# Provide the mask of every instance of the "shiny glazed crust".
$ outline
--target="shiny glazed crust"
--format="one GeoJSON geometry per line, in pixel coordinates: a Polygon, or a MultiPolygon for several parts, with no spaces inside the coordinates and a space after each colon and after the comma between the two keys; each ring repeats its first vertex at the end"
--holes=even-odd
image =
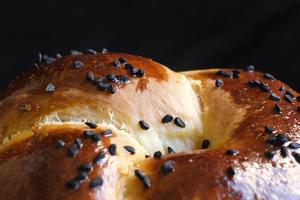
{"type": "Polygon", "coordinates": [[[226,69],[222,70],[199,70],[176,73],[164,66],[149,59],[138,56],[118,53],[99,53],[95,54],[74,55],[58,58],[49,64],[41,64],[30,72],[23,74],[10,84],[0,103],[0,172],[0,199],[194,199],[300,199],[300,157],[297,144],[299,138],[300,124],[298,93],[268,74],[250,71],[226,69]],[[114,88],[114,92],[104,90],[86,75],[92,72],[94,79],[107,76],[110,72],[116,75],[123,75],[129,78],[125,83],[116,79],[106,81],[114,88]],[[85,163],[92,163],[92,170],[87,172],[84,180],[76,181],[76,188],[70,187],[69,182],[83,171],[78,168],[85,163]],[[145,74],[133,74],[125,63],[115,67],[115,61],[124,57],[127,62],[143,70],[145,74]],[[184,128],[173,120],[168,123],[161,123],[166,113],[183,120],[184,128]],[[85,130],[90,130],[102,137],[98,140],[84,136],[85,130]],[[77,138],[82,142],[75,156],[70,155],[70,150],[76,143],[77,138]],[[101,177],[103,183],[93,187],[92,183],[96,177],[101,177]],[[92,128],[86,125],[87,121],[95,122],[98,128],[92,128]],[[147,130],[140,125],[142,119],[150,126],[147,130]],[[130,153],[124,146],[134,147],[135,153],[130,153]],[[112,131],[111,135],[102,135],[107,128],[112,131]],[[157,150],[163,154],[162,158],[153,155],[157,150]],[[168,153],[168,147],[172,147],[177,153],[168,153]],[[140,170],[145,176],[137,176],[135,170],[140,170]],[[204,140],[209,141],[208,148],[203,147],[204,140]],[[171,161],[172,165],[166,171],[167,161],[171,161]],[[55,89],[49,91],[49,83],[54,85],[55,89]],[[58,140],[64,141],[64,145],[58,146],[58,140]],[[76,67],[78,60],[84,65],[76,67]],[[97,160],[99,154],[105,155],[97,160]]]}

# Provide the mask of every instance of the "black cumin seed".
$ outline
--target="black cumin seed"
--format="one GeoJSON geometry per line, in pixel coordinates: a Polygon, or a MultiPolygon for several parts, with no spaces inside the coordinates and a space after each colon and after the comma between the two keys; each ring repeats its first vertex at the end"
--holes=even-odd
{"type": "Polygon", "coordinates": [[[256,68],[252,65],[248,66],[245,68],[245,71],[249,72],[253,72],[255,69],[256,68]]]}
{"type": "Polygon", "coordinates": [[[116,144],[111,144],[108,148],[109,153],[113,156],[116,155],[117,148],[116,144]]]}
{"type": "Polygon", "coordinates": [[[123,64],[127,63],[127,59],[123,58],[119,58],[120,63],[123,64]]]}
{"type": "Polygon", "coordinates": [[[273,110],[276,111],[274,112],[279,114],[283,112],[282,111],[281,107],[277,104],[276,103],[273,109],[273,110]]]}
{"type": "Polygon", "coordinates": [[[87,49],[87,52],[91,54],[96,54],[98,52],[96,50],[92,49],[88,48],[90,49],[87,49]]]}
{"type": "Polygon", "coordinates": [[[265,126],[265,132],[269,134],[273,134],[275,131],[275,129],[273,127],[269,126],[265,126]]]}
{"type": "Polygon", "coordinates": [[[145,173],[138,169],[137,168],[134,172],[136,177],[142,181],[144,186],[144,187],[149,188],[151,187],[151,181],[149,177],[148,176],[147,177],[145,173]]]}
{"type": "Polygon", "coordinates": [[[150,128],[148,124],[143,120],[140,120],[139,123],[140,127],[145,130],[148,130],[150,128]]]}
{"type": "Polygon", "coordinates": [[[93,82],[94,82],[95,78],[94,77],[94,73],[92,71],[88,71],[87,74],[87,79],[93,82]]]}
{"type": "Polygon", "coordinates": [[[111,129],[108,129],[104,130],[101,134],[102,136],[107,137],[112,136],[112,130],[111,129]]]}
{"type": "Polygon", "coordinates": [[[287,157],[289,153],[288,152],[288,148],[285,146],[283,146],[280,151],[282,157],[285,157],[283,158],[287,157]]]}
{"type": "Polygon", "coordinates": [[[263,92],[272,92],[272,88],[265,83],[261,83],[260,88],[263,92]]]}
{"type": "Polygon", "coordinates": [[[272,93],[271,92],[270,97],[271,100],[279,102],[281,100],[280,95],[279,97],[276,93],[272,93]]]}
{"type": "Polygon", "coordinates": [[[67,188],[74,190],[79,188],[80,183],[78,181],[74,180],[71,180],[66,183],[67,188]]]}
{"type": "Polygon", "coordinates": [[[267,144],[274,145],[275,145],[277,140],[276,135],[275,136],[274,134],[270,136],[267,141],[269,143],[267,144]]]}
{"type": "Polygon", "coordinates": [[[65,142],[61,139],[59,139],[56,144],[57,149],[58,148],[61,148],[65,146],[65,142]]]}
{"type": "Polygon", "coordinates": [[[284,97],[285,100],[290,103],[293,103],[294,100],[292,96],[288,94],[285,94],[284,97]]]}
{"type": "Polygon", "coordinates": [[[86,125],[93,129],[97,128],[97,124],[96,123],[91,121],[89,121],[85,122],[86,125]]]}
{"type": "Polygon", "coordinates": [[[206,139],[204,139],[202,143],[202,147],[201,145],[202,149],[207,149],[209,147],[210,143],[210,141],[206,139]]]}
{"type": "Polygon", "coordinates": [[[293,142],[289,144],[288,147],[292,149],[296,149],[300,148],[300,144],[296,142],[293,142]]]}
{"type": "Polygon", "coordinates": [[[100,151],[98,155],[95,157],[94,162],[96,164],[101,164],[101,162],[105,157],[105,152],[104,151],[100,151]]]}
{"type": "Polygon", "coordinates": [[[107,80],[112,81],[115,79],[115,75],[111,73],[109,73],[106,77],[107,80]]]}
{"type": "Polygon", "coordinates": [[[275,156],[275,152],[273,151],[269,151],[265,152],[265,157],[269,159],[271,159],[275,156]]]}
{"type": "Polygon", "coordinates": [[[59,53],[56,53],[55,56],[57,58],[61,58],[63,56],[59,53]]]}
{"type": "Polygon", "coordinates": [[[287,93],[284,93],[292,97],[293,98],[295,98],[295,96],[292,92],[288,91],[285,92],[287,93]]]}
{"type": "Polygon", "coordinates": [[[68,152],[70,156],[75,157],[78,153],[79,149],[77,144],[73,143],[75,144],[70,145],[72,146],[70,147],[68,152]]]}
{"type": "Polygon", "coordinates": [[[228,149],[226,152],[227,155],[234,156],[239,154],[240,153],[239,150],[233,149],[228,149]]]}
{"type": "Polygon", "coordinates": [[[184,128],[186,126],[184,122],[181,118],[177,117],[174,119],[174,124],[178,126],[179,127],[184,128]]]}
{"type": "Polygon", "coordinates": [[[89,172],[91,171],[93,167],[92,168],[92,163],[85,163],[81,165],[80,164],[79,169],[80,171],[89,172]]]}
{"type": "Polygon", "coordinates": [[[106,77],[101,77],[94,79],[94,82],[92,83],[97,84],[100,82],[106,82],[106,80],[107,82],[106,77]]]}
{"type": "Polygon", "coordinates": [[[113,66],[118,67],[122,66],[121,65],[120,61],[118,59],[113,62],[113,66]]]}
{"type": "Polygon", "coordinates": [[[71,50],[70,53],[72,55],[82,55],[82,52],[75,50],[71,50]]]}
{"type": "Polygon", "coordinates": [[[221,71],[217,71],[216,74],[217,76],[221,76],[224,77],[225,73],[224,71],[220,70],[221,71]]]}
{"type": "Polygon", "coordinates": [[[285,134],[278,134],[276,137],[276,143],[280,145],[282,145],[290,140],[288,138],[285,134]]]}
{"type": "Polygon", "coordinates": [[[149,158],[151,156],[149,155],[145,155],[145,158],[149,158]]]}
{"type": "Polygon", "coordinates": [[[175,161],[171,160],[168,160],[164,162],[161,167],[161,172],[164,174],[168,174],[175,171],[175,161]]]}
{"type": "Polygon", "coordinates": [[[38,64],[42,64],[43,60],[43,55],[40,51],[38,54],[38,61],[37,59],[38,64]]]}
{"type": "Polygon", "coordinates": [[[272,74],[268,73],[265,73],[264,76],[266,79],[275,80],[275,78],[272,74]]]}
{"type": "Polygon", "coordinates": [[[103,52],[103,54],[108,52],[109,51],[105,48],[104,47],[101,51],[102,54],[103,52]]]}
{"type": "Polygon", "coordinates": [[[127,76],[121,75],[116,75],[115,80],[116,82],[123,83],[128,83],[129,82],[129,78],[127,76]]]}
{"type": "Polygon", "coordinates": [[[45,91],[46,89],[46,92],[54,92],[55,90],[55,85],[53,83],[49,83],[46,87],[45,91]]]}
{"type": "Polygon", "coordinates": [[[101,176],[98,176],[92,180],[90,184],[90,188],[93,188],[103,185],[103,180],[101,176]]]}
{"type": "Polygon", "coordinates": [[[91,139],[91,138],[97,133],[91,130],[85,130],[83,133],[84,137],[87,138],[91,139]]]}
{"type": "Polygon", "coordinates": [[[88,176],[86,172],[82,172],[78,174],[74,179],[75,180],[81,182],[82,182],[88,179],[88,176]]]}
{"type": "Polygon", "coordinates": [[[173,121],[173,116],[169,114],[166,114],[162,119],[162,123],[168,123],[173,121]]]}
{"type": "Polygon", "coordinates": [[[232,178],[236,173],[233,167],[229,167],[228,169],[227,167],[226,173],[228,178],[232,178]]]}
{"type": "Polygon", "coordinates": [[[115,89],[111,84],[108,90],[111,94],[113,94],[117,91],[115,89]]]}
{"type": "Polygon", "coordinates": [[[108,91],[111,86],[111,84],[103,82],[98,82],[97,85],[99,89],[104,91],[108,91]]]}
{"type": "Polygon", "coordinates": [[[286,88],[283,86],[279,88],[279,91],[283,93],[284,92],[286,91],[286,88]]]}
{"type": "Polygon", "coordinates": [[[123,146],[124,149],[128,151],[131,155],[135,154],[135,148],[131,146],[123,146]]]}
{"type": "Polygon", "coordinates": [[[77,145],[80,150],[83,146],[82,140],[80,138],[76,138],[75,141],[76,146],[77,145]]]}
{"type": "Polygon", "coordinates": [[[300,154],[296,152],[292,152],[292,154],[295,160],[300,164],[300,154]]]}
{"type": "Polygon", "coordinates": [[[55,58],[50,56],[44,55],[44,58],[43,58],[47,64],[50,64],[56,60],[55,58]]]}
{"type": "Polygon", "coordinates": [[[156,151],[155,153],[154,151],[153,157],[157,159],[161,159],[162,157],[162,153],[160,151],[156,151]]]}
{"type": "Polygon", "coordinates": [[[94,135],[90,138],[95,142],[101,141],[102,137],[101,139],[101,135],[97,134],[94,135]]]}
{"type": "Polygon", "coordinates": [[[172,149],[174,148],[168,147],[167,148],[168,154],[177,153],[172,149]]]}
{"type": "Polygon", "coordinates": [[[222,87],[224,84],[223,80],[219,79],[218,78],[215,82],[215,86],[218,87],[222,87]]]}
{"type": "Polygon", "coordinates": [[[145,74],[145,73],[143,69],[139,69],[136,75],[139,77],[143,77],[145,74]]]}
{"type": "Polygon", "coordinates": [[[73,65],[75,69],[78,69],[82,68],[84,64],[80,61],[75,61],[73,65]]]}

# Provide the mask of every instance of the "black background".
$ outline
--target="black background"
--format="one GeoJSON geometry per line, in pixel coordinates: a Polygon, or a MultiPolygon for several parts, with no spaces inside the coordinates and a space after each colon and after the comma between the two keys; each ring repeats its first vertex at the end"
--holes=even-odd
{"type": "Polygon", "coordinates": [[[148,57],[168,66],[174,70],[183,70],[201,68],[224,67],[233,67],[240,68],[252,64],[259,70],[264,72],[268,71],[298,90],[300,81],[298,77],[300,62],[300,1],[242,1],[238,0],[216,1],[148,1],[140,0],[132,1],[128,0],[118,1],[61,1],[10,1],[1,2],[0,8],[0,57],[1,61],[0,76],[2,86],[22,71],[31,67],[36,58],[37,52],[41,51],[51,55],[61,51],[65,55],[71,48],[83,51],[88,48],[93,48],[99,50],[104,47],[112,51],[137,54],[148,57]]]}

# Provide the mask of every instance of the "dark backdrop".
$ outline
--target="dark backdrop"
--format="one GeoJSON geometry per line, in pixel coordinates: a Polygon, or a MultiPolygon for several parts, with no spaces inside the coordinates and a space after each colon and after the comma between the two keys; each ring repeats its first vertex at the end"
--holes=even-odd
{"type": "Polygon", "coordinates": [[[243,67],[250,64],[255,65],[258,70],[272,72],[275,76],[293,86],[298,91],[300,87],[298,76],[300,64],[300,1],[264,1],[260,0],[242,1],[238,0],[210,1],[163,1],[126,0],[120,1],[81,1],[77,3],[73,1],[66,2],[62,1],[15,1],[12,0],[1,2],[0,9],[0,57],[1,61],[0,76],[2,86],[16,75],[25,69],[31,67],[36,58],[36,53],[40,51],[50,54],[58,52],[66,53],[71,49],[84,50],[88,48],[100,49],[104,47],[112,51],[132,53],[149,57],[170,67],[175,70],[183,70],[199,68],[222,67],[243,67]]]}

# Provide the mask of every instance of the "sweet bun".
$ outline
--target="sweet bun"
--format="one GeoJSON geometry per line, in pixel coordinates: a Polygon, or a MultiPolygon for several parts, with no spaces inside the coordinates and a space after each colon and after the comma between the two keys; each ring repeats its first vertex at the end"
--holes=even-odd
{"type": "Polygon", "coordinates": [[[250,66],[243,70],[225,69],[212,69],[181,72],[177,73],[158,63],[143,57],[120,53],[100,52],[90,50],[85,54],[73,50],[70,55],[62,57],[59,53],[56,57],[39,54],[38,62],[32,70],[17,77],[2,94],[0,105],[0,199],[76,199],[80,200],[97,199],[300,199],[300,159],[298,139],[300,135],[299,94],[270,74],[257,72],[250,66]]]}

